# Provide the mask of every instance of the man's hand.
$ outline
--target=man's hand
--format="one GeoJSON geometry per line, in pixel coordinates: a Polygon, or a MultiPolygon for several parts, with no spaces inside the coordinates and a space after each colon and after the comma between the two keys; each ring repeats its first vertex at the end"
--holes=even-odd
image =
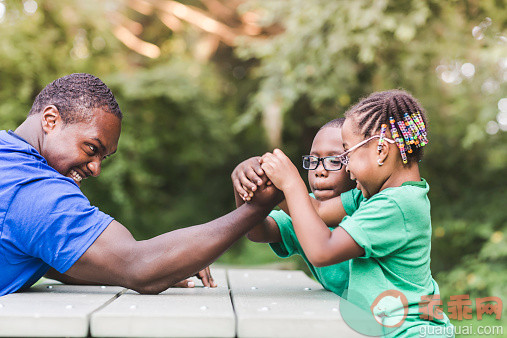
{"type": "MultiPolygon", "coordinates": [[[[211,275],[209,266],[204,269],[198,272],[195,276],[201,280],[204,287],[217,287],[217,285],[214,281],[211,275]]],[[[188,278],[187,278],[173,285],[172,287],[179,288],[191,288],[195,287],[195,283],[192,279],[188,278]]]]}
{"type": "Polygon", "coordinates": [[[204,269],[198,272],[195,276],[200,279],[204,287],[217,287],[217,285],[212,276],[210,272],[210,270],[209,266],[204,269]]]}
{"type": "Polygon", "coordinates": [[[258,156],[247,159],[236,166],[231,175],[233,186],[235,190],[244,201],[249,201],[260,186],[265,184],[270,185],[270,183],[261,167],[260,160],[261,158],[258,156]]]}
{"type": "Polygon", "coordinates": [[[261,157],[261,167],[272,183],[279,189],[285,192],[287,190],[291,190],[291,186],[298,184],[301,178],[297,169],[287,156],[279,149],[275,149],[272,153],[267,153],[261,157]]]}
{"type": "Polygon", "coordinates": [[[284,196],[282,192],[273,185],[271,184],[269,185],[265,184],[261,185],[253,195],[253,196],[248,199],[247,203],[260,205],[261,206],[265,206],[272,209],[282,201],[284,200],[284,196]]]}

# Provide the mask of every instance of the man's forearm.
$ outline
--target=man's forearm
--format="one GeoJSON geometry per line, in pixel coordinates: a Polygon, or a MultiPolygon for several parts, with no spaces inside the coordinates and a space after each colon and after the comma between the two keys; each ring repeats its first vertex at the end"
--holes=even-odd
{"type": "Polygon", "coordinates": [[[234,189],[234,196],[235,200],[236,208],[238,208],[242,205],[246,203],[245,202],[241,197],[238,192],[234,189]]]}
{"type": "Polygon", "coordinates": [[[46,278],[53,279],[61,282],[66,284],[81,285],[103,285],[104,283],[93,282],[86,280],[76,278],[60,273],[56,270],[54,268],[50,268],[46,273],[44,276],[46,278]]]}
{"type": "Polygon", "coordinates": [[[195,274],[213,262],[238,239],[265,218],[277,201],[273,201],[273,205],[267,203],[265,207],[247,203],[226,215],[207,223],[172,231],[144,241],[136,241],[128,230],[117,221],[112,221],[102,233],[81,257],[65,274],[74,278],[127,287],[142,293],[150,293],[154,294],[163,291],[175,283],[195,274]]]}
{"type": "MultiPolygon", "coordinates": [[[[136,273],[145,276],[144,280],[146,285],[141,286],[140,291],[150,293],[159,293],[176,282],[196,273],[213,262],[236,241],[266,217],[271,208],[264,208],[246,203],[228,214],[210,222],[173,231],[145,241],[137,242],[135,252],[138,269],[136,273]]],[[[139,286],[132,286],[138,289],[139,286]]]]}

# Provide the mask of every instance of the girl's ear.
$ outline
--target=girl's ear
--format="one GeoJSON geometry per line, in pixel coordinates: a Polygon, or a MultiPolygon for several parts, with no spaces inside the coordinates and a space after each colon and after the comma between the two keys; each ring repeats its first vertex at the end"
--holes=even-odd
{"type": "Polygon", "coordinates": [[[55,129],[57,124],[62,122],[61,117],[58,110],[56,106],[52,105],[50,105],[45,107],[41,115],[41,120],[42,128],[45,133],[49,133],[55,129]]]}
{"type": "Polygon", "coordinates": [[[378,157],[377,162],[379,166],[382,166],[389,154],[391,146],[390,147],[391,144],[384,140],[381,145],[380,151],[378,153],[378,157]]]}

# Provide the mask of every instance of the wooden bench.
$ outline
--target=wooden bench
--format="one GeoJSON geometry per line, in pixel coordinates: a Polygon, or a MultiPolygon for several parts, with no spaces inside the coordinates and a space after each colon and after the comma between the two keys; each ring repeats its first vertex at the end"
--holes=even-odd
{"type": "Polygon", "coordinates": [[[192,289],[172,288],[159,295],[140,295],[133,291],[119,287],[99,286],[80,286],[64,285],[55,281],[47,280],[25,292],[0,297],[0,336],[7,337],[364,337],[351,329],[343,320],[339,311],[340,302],[347,302],[331,292],[324,290],[321,285],[307,276],[301,271],[242,269],[212,269],[213,277],[219,286],[215,288],[206,288],[198,285],[192,289]]]}

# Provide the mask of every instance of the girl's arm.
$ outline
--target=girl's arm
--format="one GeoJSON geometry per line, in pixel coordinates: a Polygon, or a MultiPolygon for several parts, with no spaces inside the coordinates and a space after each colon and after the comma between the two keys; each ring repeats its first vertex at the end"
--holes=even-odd
{"type": "Polygon", "coordinates": [[[336,199],[331,203],[321,203],[315,208],[312,199],[308,194],[304,183],[295,167],[285,154],[280,149],[275,149],[273,154],[267,153],[262,158],[262,168],[274,185],[284,193],[295,231],[303,249],[309,260],[315,266],[325,266],[335,264],[346,260],[364,255],[364,249],[358,245],[346,231],[339,227],[331,232],[327,226],[327,222],[337,224],[346,214],[340,199],[336,199]],[[331,218],[336,216],[336,219],[321,219],[320,212],[325,217],[331,218]],[[338,210],[330,210],[334,207],[338,210]]]}
{"type": "MultiPolygon", "coordinates": [[[[310,199],[313,206],[318,215],[323,222],[329,227],[336,228],[340,223],[342,219],[346,216],[346,212],[343,207],[340,196],[339,196],[323,201],[312,198],[310,199]]],[[[278,206],[286,213],[292,217],[286,200],[283,200],[278,206]]]]}

